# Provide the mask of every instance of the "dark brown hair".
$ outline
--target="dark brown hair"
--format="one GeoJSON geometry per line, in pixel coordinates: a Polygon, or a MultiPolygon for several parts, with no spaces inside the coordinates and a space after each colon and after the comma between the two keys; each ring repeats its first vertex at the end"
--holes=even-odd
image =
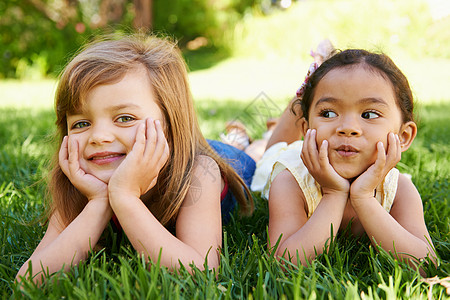
{"type": "Polygon", "coordinates": [[[292,111],[296,114],[296,106],[301,105],[302,116],[308,121],[309,117],[309,111],[314,95],[315,89],[322,78],[330,71],[337,68],[349,68],[359,66],[363,66],[370,70],[377,72],[392,84],[397,104],[401,111],[403,124],[409,121],[414,121],[413,108],[414,110],[413,96],[407,79],[401,71],[387,55],[374,53],[365,50],[357,49],[349,49],[344,51],[338,52],[322,63],[319,67],[310,77],[308,81],[304,92],[301,98],[297,98],[292,105],[292,111]]]}

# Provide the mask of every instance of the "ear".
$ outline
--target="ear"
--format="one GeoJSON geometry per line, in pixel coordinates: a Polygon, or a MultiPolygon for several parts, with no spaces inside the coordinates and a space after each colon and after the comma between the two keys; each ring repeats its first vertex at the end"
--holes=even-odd
{"type": "Polygon", "coordinates": [[[309,129],[309,125],[307,121],[303,116],[300,120],[299,118],[299,125],[301,129],[302,133],[302,136],[305,136],[308,129],[309,129]]]}
{"type": "Polygon", "coordinates": [[[410,146],[415,138],[417,133],[417,126],[414,122],[410,121],[401,126],[401,128],[398,134],[400,141],[401,151],[403,152],[407,150],[410,146]]]}

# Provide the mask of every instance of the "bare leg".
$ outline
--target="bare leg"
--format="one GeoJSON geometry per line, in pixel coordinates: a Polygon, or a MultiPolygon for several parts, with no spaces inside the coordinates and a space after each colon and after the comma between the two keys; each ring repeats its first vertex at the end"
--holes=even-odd
{"type": "MultiPolygon", "coordinates": [[[[304,119],[299,118],[299,116],[294,114],[291,109],[291,105],[295,99],[292,99],[278,120],[268,120],[268,133],[271,133],[270,137],[257,140],[254,141],[247,146],[242,144],[241,137],[248,137],[244,125],[240,123],[232,122],[228,123],[226,127],[227,132],[227,136],[222,136],[222,141],[244,151],[248,155],[256,162],[260,160],[267,149],[278,142],[285,142],[289,144],[302,138],[302,126],[304,119]]],[[[295,108],[299,111],[299,105],[295,108]]]]}
{"type": "MultiPolygon", "coordinates": [[[[289,144],[302,138],[302,125],[305,119],[300,119],[299,115],[295,115],[291,110],[291,105],[295,99],[292,99],[282,114],[275,129],[266,145],[266,149],[279,142],[285,142],[289,144]]],[[[299,109],[299,106],[295,107],[299,109]]]]}
{"type": "Polygon", "coordinates": [[[264,154],[268,140],[262,139],[258,140],[256,140],[251,143],[245,150],[245,153],[249,155],[255,162],[258,162],[264,154]]]}

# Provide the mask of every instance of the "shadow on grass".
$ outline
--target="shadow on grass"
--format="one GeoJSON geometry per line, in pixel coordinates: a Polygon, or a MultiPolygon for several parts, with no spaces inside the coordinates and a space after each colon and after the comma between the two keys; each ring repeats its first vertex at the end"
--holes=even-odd
{"type": "Polygon", "coordinates": [[[210,68],[214,66],[220,62],[230,57],[230,53],[223,49],[218,49],[214,47],[203,47],[193,51],[192,50],[184,49],[183,52],[183,56],[188,66],[189,71],[196,71],[210,68]]]}
{"type": "Polygon", "coordinates": [[[251,139],[259,139],[267,129],[267,120],[279,117],[282,112],[284,107],[273,101],[266,95],[266,94],[262,93],[250,101],[220,100],[199,101],[196,106],[200,126],[205,137],[212,139],[218,139],[220,133],[225,132],[225,125],[227,121],[238,121],[246,126],[247,133],[251,139]]]}

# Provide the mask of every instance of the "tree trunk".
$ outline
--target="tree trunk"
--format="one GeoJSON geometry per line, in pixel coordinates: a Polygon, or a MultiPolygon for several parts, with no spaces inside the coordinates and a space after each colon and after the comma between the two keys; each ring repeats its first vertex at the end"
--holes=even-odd
{"type": "Polygon", "coordinates": [[[134,27],[139,30],[148,30],[152,28],[152,0],[134,0],[135,12],[134,27]]]}
{"type": "Polygon", "coordinates": [[[92,28],[104,27],[111,23],[116,24],[120,23],[123,17],[125,2],[125,0],[102,0],[100,4],[99,10],[99,14],[100,18],[99,21],[91,25],[92,28]]]}

